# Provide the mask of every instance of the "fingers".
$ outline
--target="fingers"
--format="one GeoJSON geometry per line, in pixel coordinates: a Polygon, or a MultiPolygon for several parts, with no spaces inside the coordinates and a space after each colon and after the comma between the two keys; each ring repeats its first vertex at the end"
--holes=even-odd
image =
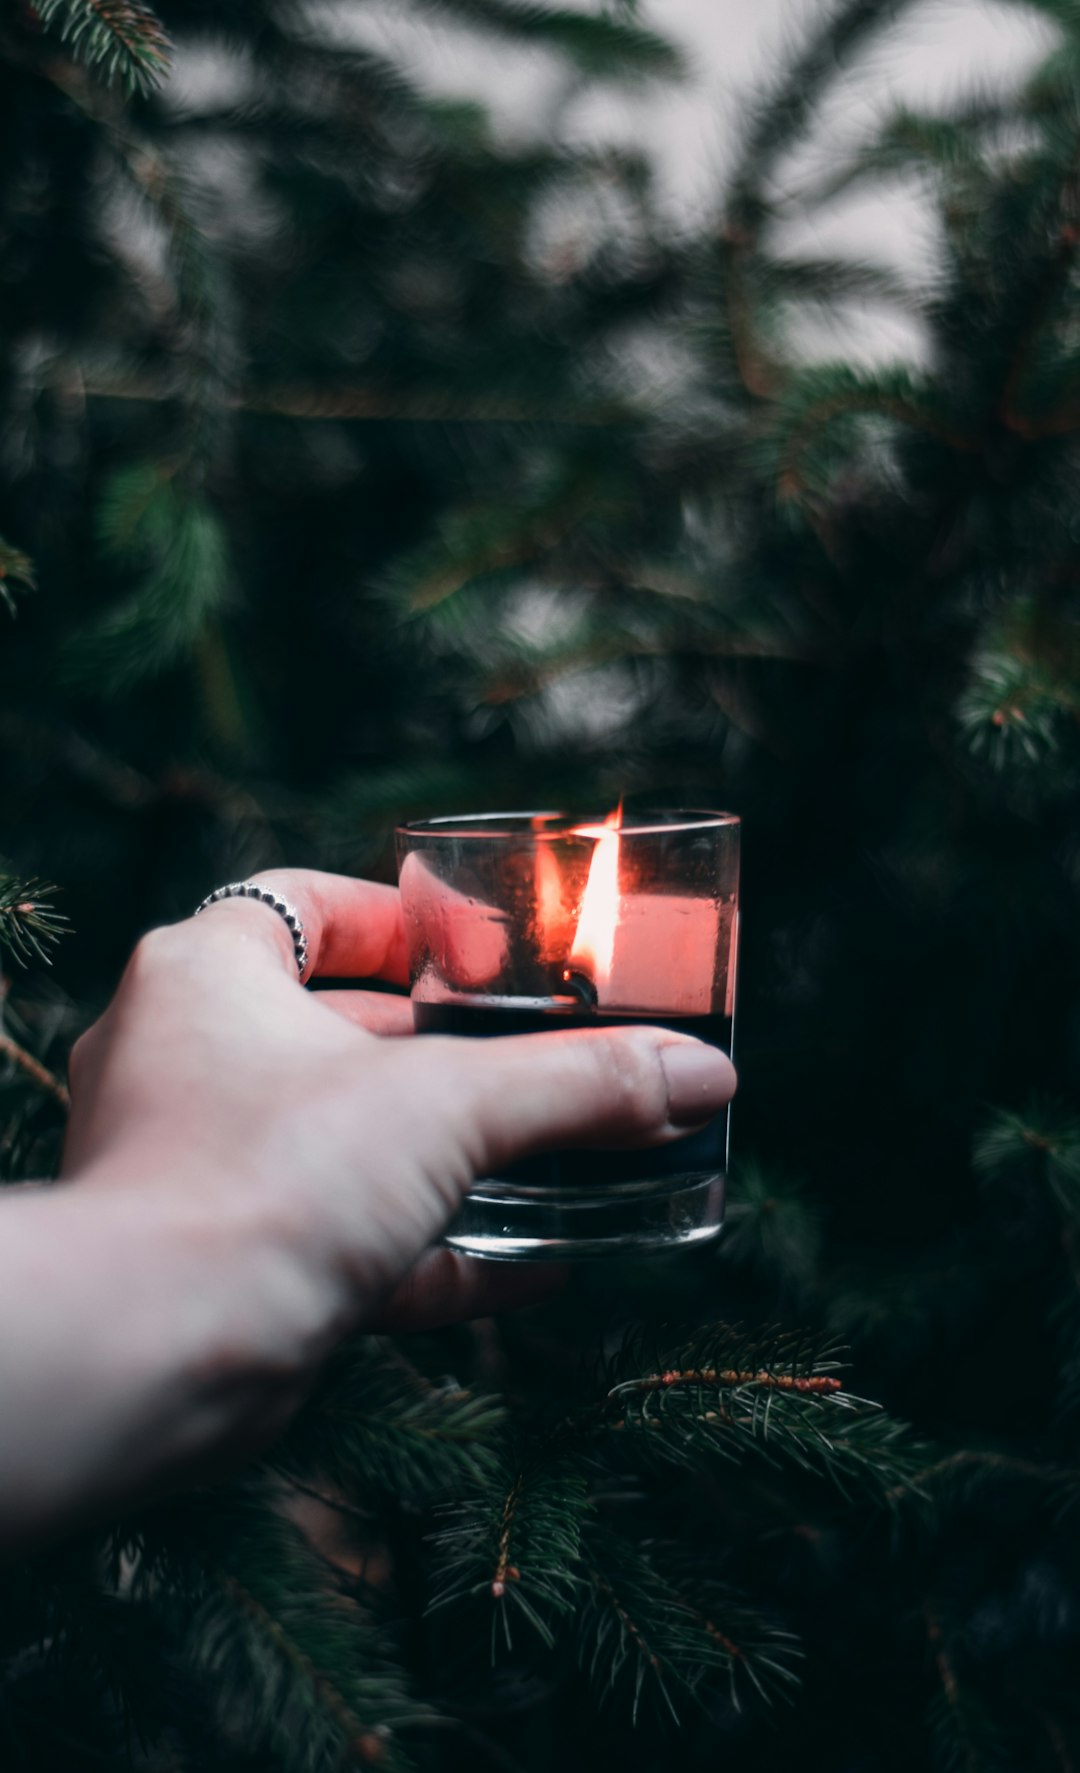
{"type": "Polygon", "coordinates": [[[429,1251],[395,1290],[370,1328],[401,1333],[431,1328],[477,1316],[487,1316],[536,1304],[564,1286],[568,1271],[564,1265],[504,1263],[472,1260],[446,1248],[429,1251]]]}
{"type": "MultiPolygon", "coordinates": [[[[308,943],[311,976],[381,978],[400,985],[408,982],[407,950],[399,896],[395,887],[312,870],[276,869],[253,877],[258,884],[270,887],[294,906],[304,925],[308,943]]],[[[235,927],[264,935],[293,967],[292,942],[282,918],[270,908],[250,899],[229,898],[207,908],[192,928],[222,927],[224,918],[233,917],[235,927]]]]}
{"type": "Polygon", "coordinates": [[[421,854],[414,852],[406,856],[399,871],[402,902],[412,928],[422,930],[424,943],[432,965],[442,978],[454,981],[457,989],[478,989],[496,979],[506,962],[508,942],[505,913],[453,889],[431,872],[421,854]]]}
{"type": "Polygon", "coordinates": [[[381,1037],[394,1038],[413,1035],[415,1031],[412,1003],[409,998],[383,992],[358,990],[323,990],[315,993],[318,1002],[331,1012],[356,1026],[381,1037]]]}
{"type": "Polygon", "coordinates": [[[727,1056],[707,1044],[662,1029],[636,1028],[531,1035],[476,1041],[427,1036],[401,1056],[423,1076],[416,1103],[459,1137],[474,1175],[491,1174],[498,1166],[538,1151],[568,1145],[646,1145],[666,1142],[709,1120],[729,1103],[737,1084],[734,1069],[727,1056]]]}

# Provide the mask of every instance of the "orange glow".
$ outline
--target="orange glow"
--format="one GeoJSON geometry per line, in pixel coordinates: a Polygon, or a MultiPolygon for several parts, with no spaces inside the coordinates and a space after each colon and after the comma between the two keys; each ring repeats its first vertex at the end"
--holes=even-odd
{"type": "Polygon", "coordinates": [[[563,882],[559,863],[550,846],[542,842],[536,845],[535,862],[536,917],[541,959],[558,962],[566,953],[567,918],[563,908],[563,882]]]}
{"type": "Polygon", "coordinates": [[[601,825],[575,827],[575,834],[594,838],[596,842],[590,865],[570,959],[571,968],[578,966],[589,975],[595,987],[600,991],[610,982],[620,904],[619,882],[622,803],[601,825]]]}

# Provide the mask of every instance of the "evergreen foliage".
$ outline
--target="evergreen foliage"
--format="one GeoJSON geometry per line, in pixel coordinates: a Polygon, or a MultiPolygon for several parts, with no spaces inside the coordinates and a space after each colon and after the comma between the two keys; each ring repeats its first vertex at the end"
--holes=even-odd
{"type": "MultiPolygon", "coordinates": [[[[712,1252],[586,1271],[545,1311],[396,1344],[366,1337],[343,1349],[286,1435],[257,1468],[7,1570],[0,1596],[0,1766],[8,1768],[514,1768],[832,1768],[838,1773],[1064,1773],[1080,1756],[1074,1673],[1080,1643],[1080,1051],[1077,570],[1080,14],[1070,0],[1029,0],[1057,33],[1045,64],[1008,99],[961,98],[945,113],[898,112],[816,188],[785,195],[778,170],[905,0],[837,0],[748,112],[737,165],[698,238],[669,238],[637,156],[497,140],[478,106],[432,102],[367,38],[338,42],[310,8],[162,6],[42,0],[7,17],[1,43],[0,570],[6,691],[0,718],[0,939],[14,960],[0,1028],[3,1179],[48,1174],[64,1117],[63,1048],[105,999],[134,936],[230,877],[283,860],[388,871],[387,830],[399,816],[502,804],[698,801],[741,811],[747,832],[735,1171],[727,1232],[712,1252]],[[777,248],[778,221],[887,176],[916,178],[934,206],[945,250],[934,286],[777,248]],[[902,304],[924,330],[919,363],[806,362],[800,317],[860,301],[902,304]],[[43,973],[63,924],[38,876],[60,882],[75,931],[43,973]]],[[[571,94],[589,83],[674,77],[678,58],[626,8],[419,0],[408,12],[550,58],[571,94]]]]}

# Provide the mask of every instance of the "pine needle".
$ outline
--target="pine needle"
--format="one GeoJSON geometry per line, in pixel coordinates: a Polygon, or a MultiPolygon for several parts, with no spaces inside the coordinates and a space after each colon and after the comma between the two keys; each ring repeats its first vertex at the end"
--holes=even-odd
{"type": "Polygon", "coordinates": [[[50,951],[69,930],[68,919],[50,903],[58,888],[35,878],[23,879],[11,874],[0,874],[0,942],[20,965],[26,966],[35,961],[50,965],[53,957],[50,951]]]}
{"type": "Polygon", "coordinates": [[[34,8],[45,27],[54,29],[78,58],[108,83],[120,85],[129,95],[150,92],[162,79],[169,69],[171,46],[165,30],[155,14],[139,0],[34,0],[34,8]]]}

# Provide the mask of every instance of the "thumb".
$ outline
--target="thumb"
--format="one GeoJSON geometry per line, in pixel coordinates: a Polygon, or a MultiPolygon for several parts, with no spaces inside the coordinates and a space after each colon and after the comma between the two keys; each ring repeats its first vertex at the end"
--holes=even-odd
{"type": "Polygon", "coordinates": [[[432,1091],[425,1092],[428,1107],[441,1117],[449,1109],[474,1175],[482,1176],[502,1165],[541,1150],[570,1145],[635,1146],[665,1143],[706,1122],[729,1102],[736,1088],[735,1070],[726,1055],[705,1043],[661,1029],[638,1026],[611,1030],[583,1030],[478,1040],[425,1036],[410,1046],[417,1062],[423,1060],[432,1091]]]}

